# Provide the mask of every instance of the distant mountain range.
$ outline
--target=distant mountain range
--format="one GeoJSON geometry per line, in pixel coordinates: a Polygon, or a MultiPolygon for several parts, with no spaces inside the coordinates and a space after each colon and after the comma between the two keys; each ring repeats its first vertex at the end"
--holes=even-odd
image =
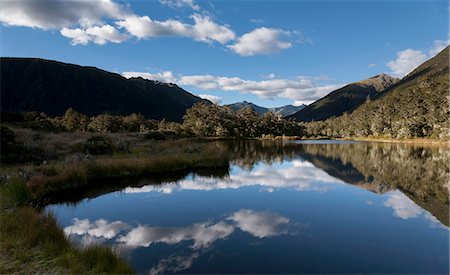
{"type": "Polygon", "coordinates": [[[339,116],[346,112],[350,112],[361,104],[365,102],[367,98],[375,98],[376,96],[387,88],[399,81],[399,79],[385,74],[380,74],[365,80],[349,84],[344,87],[331,92],[331,93],[307,106],[301,110],[288,117],[293,118],[298,121],[317,121],[339,116]]]}
{"type": "Polygon", "coordinates": [[[250,102],[244,101],[240,102],[239,102],[227,105],[228,106],[233,110],[238,110],[246,107],[250,107],[257,113],[261,115],[268,112],[272,112],[278,114],[280,114],[285,117],[293,114],[306,107],[306,105],[296,106],[291,105],[287,105],[279,107],[268,108],[262,107],[250,102]]]}
{"type": "Polygon", "coordinates": [[[0,67],[1,111],[38,111],[54,116],[63,114],[69,107],[87,115],[96,115],[104,113],[119,115],[125,115],[133,113],[140,113],[149,119],[166,119],[172,121],[180,121],[188,108],[199,102],[210,102],[196,96],[173,84],[163,83],[156,81],[146,80],[142,78],[132,78],[128,79],[118,74],[109,72],[93,67],[86,67],[54,61],[34,58],[0,58],[0,67]]]}

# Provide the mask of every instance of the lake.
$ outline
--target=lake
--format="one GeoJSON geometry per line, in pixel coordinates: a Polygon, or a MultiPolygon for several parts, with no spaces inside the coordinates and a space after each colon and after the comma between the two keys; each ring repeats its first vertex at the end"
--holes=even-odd
{"type": "Polygon", "coordinates": [[[112,245],[132,266],[138,273],[160,274],[165,273],[442,273],[449,274],[449,169],[450,149],[433,146],[424,147],[403,144],[332,141],[288,141],[283,142],[247,141],[225,142],[215,141],[230,153],[229,167],[225,169],[179,173],[143,179],[100,183],[95,188],[79,190],[67,198],[58,198],[59,202],[48,206],[45,210],[53,212],[69,237],[79,246],[98,244],[112,245]]]}

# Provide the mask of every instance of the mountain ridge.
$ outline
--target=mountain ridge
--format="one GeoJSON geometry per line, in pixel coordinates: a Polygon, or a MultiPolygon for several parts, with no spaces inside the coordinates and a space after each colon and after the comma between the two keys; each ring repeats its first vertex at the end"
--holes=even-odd
{"type": "Polygon", "coordinates": [[[38,58],[0,57],[1,92],[1,110],[10,112],[31,111],[43,112],[51,116],[62,115],[69,107],[87,115],[95,115],[106,113],[117,115],[127,115],[133,113],[140,113],[147,118],[160,120],[165,119],[172,121],[180,121],[188,108],[199,102],[210,102],[196,96],[173,84],[139,78],[132,78],[128,79],[116,73],[107,71],[91,66],[85,66],[38,58]]]}
{"type": "Polygon", "coordinates": [[[290,115],[300,110],[305,107],[307,106],[305,105],[296,106],[292,105],[286,105],[278,107],[263,107],[250,102],[243,100],[245,101],[242,101],[226,105],[227,106],[231,108],[232,110],[236,111],[242,108],[249,107],[251,107],[254,111],[260,115],[264,115],[263,114],[268,112],[272,112],[276,114],[280,114],[284,116],[285,117],[290,115]]]}
{"type": "Polygon", "coordinates": [[[353,110],[369,98],[374,98],[385,90],[399,81],[400,80],[385,74],[380,74],[363,80],[348,84],[345,86],[331,92],[327,95],[305,107],[305,108],[287,117],[292,118],[298,121],[303,121],[307,122],[312,121],[317,121],[339,116],[346,112],[350,112],[353,110]]]}

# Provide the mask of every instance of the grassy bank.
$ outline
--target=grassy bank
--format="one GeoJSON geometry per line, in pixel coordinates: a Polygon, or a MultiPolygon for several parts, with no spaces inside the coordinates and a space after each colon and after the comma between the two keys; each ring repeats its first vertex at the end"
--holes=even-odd
{"type": "Polygon", "coordinates": [[[50,214],[44,214],[30,207],[22,207],[9,211],[2,210],[0,213],[1,220],[0,239],[1,243],[0,270],[0,274],[10,274],[14,273],[27,274],[47,274],[52,273],[65,274],[69,273],[76,274],[96,274],[101,273],[130,274],[133,272],[131,268],[113,252],[110,248],[106,247],[93,246],[85,249],[79,249],[75,248],[66,237],[58,225],[55,218],[50,214]]]}
{"type": "Polygon", "coordinates": [[[0,274],[30,274],[34,273],[45,274],[53,273],[64,274],[70,273],[75,274],[96,274],[100,273],[121,274],[133,274],[131,267],[123,260],[109,247],[92,246],[87,248],[76,248],[68,239],[51,213],[46,213],[31,206],[31,192],[27,183],[23,178],[14,177],[0,187],[0,200],[1,204],[0,217],[1,224],[0,229],[0,274]]]}
{"type": "Polygon", "coordinates": [[[400,143],[405,143],[421,145],[430,145],[443,146],[450,147],[450,140],[441,139],[421,138],[417,138],[401,139],[397,138],[371,137],[352,137],[350,138],[338,138],[338,140],[349,140],[362,141],[379,142],[400,143]]]}
{"type": "Polygon", "coordinates": [[[228,159],[226,153],[215,142],[175,141],[168,142],[150,142],[129,148],[131,153],[91,156],[87,159],[85,155],[67,155],[64,160],[50,161],[44,165],[30,163],[6,167],[2,167],[2,173],[0,189],[0,202],[1,206],[0,215],[1,222],[0,233],[0,273],[75,273],[79,274],[92,273],[132,273],[131,268],[109,247],[90,247],[85,249],[77,248],[68,240],[52,215],[39,210],[46,202],[48,198],[64,190],[75,190],[80,187],[101,184],[99,179],[140,177],[200,169],[228,167],[228,159]]]}

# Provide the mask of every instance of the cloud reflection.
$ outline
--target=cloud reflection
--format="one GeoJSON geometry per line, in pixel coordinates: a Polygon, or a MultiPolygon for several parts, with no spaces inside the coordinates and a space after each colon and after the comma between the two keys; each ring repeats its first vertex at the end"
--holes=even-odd
{"type": "Polygon", "coordinates": [[[221,220],[215,223],[209,222],[204,222],[196,223],[186,227],[156,227],[140,225],[133,227],[122,221],[109,222],[103,219],[92,222],[87,219],[73,219],[73,224],[64,228],[64,232],[68,235],[77,235],[92,241],[96,238],[103,238],[106,240],[111,240],[131,248],[142,247],[148,247],[153,244],[158,243],[164,243],[169,245],[173,245],[185,241],[194,241],[190,248],[196,250],[207,248],[214,242],[220,239],[224,239],[231,235],[237,228],[255,237],[261,238],[274,236],[287,233],[287,225],[291,222],[288,218],[275,213],[260,211],[260,212],[247,209],[241,209],[221,220]]]}
{"type": "Polygon", "coordinates": [[[157,192],[170,194],[176,191],[191,190],[197,190],[206,191],[226,189],[236,189],[253,186],[262,186],[262,191],[273,192],[278,189],[289,188],[300,191],[312,191],[323,192],[333,188],[333,184],[342,184],[342,181],[329,175],[321,169],[315,167],[309,162],[301,160],[295,160],[287,163],[288,167],[275,167],[271,165],[263,164],[250,171],[242,170],[232,174],[228,177],[221,179],[211,177],[195,176],[178,181],[175,183],[168,183],[160,185],[147,185],[142,187],[136,188],[129,187],[124,190],[125,193],[134,193],[157,192]]]}
{"type": "Polygon", "coordinates": [[[215,241],[219,239],[223,239],[230,235],[234,230],[234,226],[221,221],[221,222],[214,224],[206,223],[198,223],[188,227],[180,228],[149,227],[145,226],[139,226],[133,229],[127,234],[118,238],[118,241],[130,247],[147,247],[154,243],[164,243],[172,245],[184,241],[191,240],[195,241],[191,248],[196,249],[205,248],[211,245],[215,241]]]}
{"type": "Polygon", "coordinates": [[[235,222],[237,227],[239,227],[243,231],[247,232],[256,237],[262,238],[267,237],[274,236],[286,233],[287,229],[286,225],[289,223],[289,219],[285,217],[275,214],[267,212],[255,212],[251,210],[246,209],[242,209],[230,215],[229,219],[235,222]]]}
{"type": "Polygon", "coordinates": [[[415,203],[408,197],[401,192],[397,190],[395,191],[391,191],[386,194],[388,198],[383,204],[387,207],[394,209],[394,216],[398,217],[402,219],[408,219],[422,217],[429,222],[432,227],[439,227],[447,229],[448,227],[444,226],[439,220],[428,212],[423,209],[415,203]]]}

